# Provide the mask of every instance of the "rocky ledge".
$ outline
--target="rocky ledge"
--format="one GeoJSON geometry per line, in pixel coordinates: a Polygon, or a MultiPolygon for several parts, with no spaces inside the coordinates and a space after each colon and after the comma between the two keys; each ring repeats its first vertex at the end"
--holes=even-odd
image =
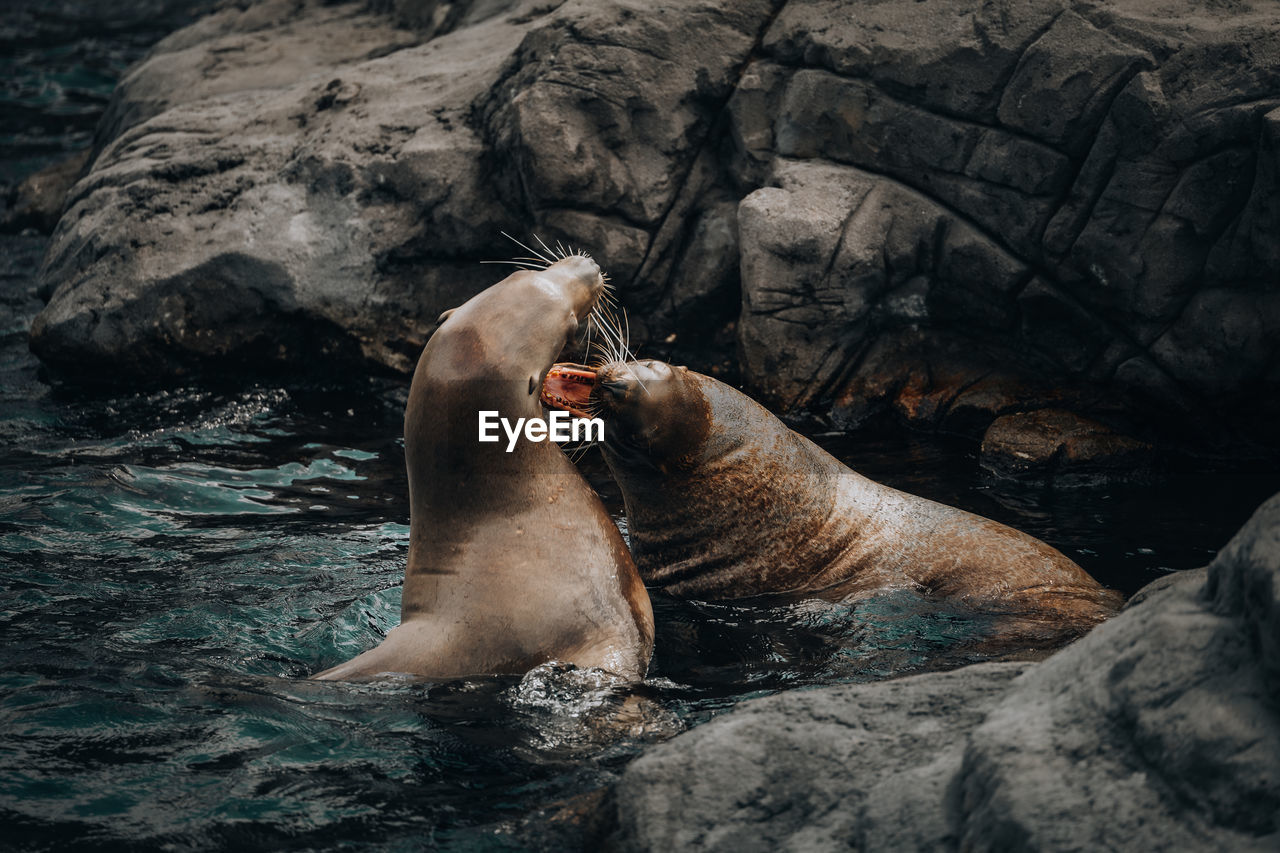
{"type": "Polygon", "coordinates": [[[722,717],[650,750],[628,767],[593,826],[621,850],[1091,850],[1275,850],[1280,839],[1280,503],[1280,494],[1264,504],[1207,569],[1160,580],[1115,618],[1042,663],[984,664],[892,681],[797,691],[748,702],[722,717]]]}
{"type": "Polygon", "coordinates": [[[400,0],[363,3],[236,2],[162,42],[119,86],[85,173],[70,193],[41,274],[49,304],[31,330],[34,351],[63,376],[169,381],[195,368],[344,363],[407,372],[439,314],[497,277],[481,260],[521,253],[498,234],[562,239],[600,256],[619,285],[641,350],[733,374],[778,410],[815,413],[848,428],[885,415],[980,437],[995,418],[1042,408],[1064,409],[1132,437],[1275,446],[1280,402],[1280,236],[1280,7],[1262,0],[1042,0],[1003,6],[968,0],[674,0],[640,5],[622,0],[400,0]]]}

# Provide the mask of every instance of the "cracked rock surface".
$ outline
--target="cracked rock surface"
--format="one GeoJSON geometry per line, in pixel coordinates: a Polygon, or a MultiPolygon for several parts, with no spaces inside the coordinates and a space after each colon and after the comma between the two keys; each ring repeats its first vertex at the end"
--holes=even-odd
{"type": "Polygon", "coordinates": [[[1165,577],[1137,595],[1125,611],[1042,663],[996,663],[877,683],[795,691],[745,703],[721,717],[648,751],[627,768],[613,795],[614,843],[623,850],[932,849],[995,850],[1274,850],[1280,837],[1280,499],[1278,494],[1261,507],[1207,569],[1165,577]]]}
{"type": "Polygon", "coordinates": [[[668,0],[652,4],[611,0],[383,0],[371,3],[237,2],[165,40],[123,80],[97,136],[92,167],[70,194],[41,275],[50,302],[33,327],[32,348],[64,374],[168,378],[220,364],[309,364],[315,357],[408,372],[437,316],[498,277],[476,261],[518,254],[498,233],[571,241],[603,260],[631,313],[634,340],[647,354],[728,368],[776,409],[814,411],[848,427],[885,414],[978,436],[999,416],[1042,407],[1066,408],[1147,437],[1174,434],[1205,440],[1274,443],[1280,407],[1280,8],[1261,0],[1043,0],[1007,5],[964,0],[668,0]]]}

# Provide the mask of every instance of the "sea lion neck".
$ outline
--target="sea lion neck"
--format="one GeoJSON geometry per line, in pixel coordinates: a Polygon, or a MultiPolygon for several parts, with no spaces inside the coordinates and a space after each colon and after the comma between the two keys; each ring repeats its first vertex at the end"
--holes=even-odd
{"type": "Polygon", "coordinates": [[[578,312],[589,309],[594,297],[589,286],[572,277],[558,284],[548,271],[519,273],[476,296],[452,312],[430,338],[414,371],[405,418],[406,449],[413,470],[414,443],[438,446],[442,441],[455,448],[476,442],[480,412],[494,412],[510,421],[540,417],[539,389],[552,362],[579,327],[578,312]]]}

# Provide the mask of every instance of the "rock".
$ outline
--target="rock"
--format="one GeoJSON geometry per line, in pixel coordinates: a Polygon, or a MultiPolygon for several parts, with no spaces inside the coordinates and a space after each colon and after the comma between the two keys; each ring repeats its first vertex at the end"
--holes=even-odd
{"type": "Polygon", "coordinates": [[[795,691],[743,703],[737,709],[649,751],[629,765],[613,792],[618,824],[613,841],[621,851],[698,850],[744,851],[857,849],[868,850],[926,850],[952,846],[953,837],[946,811],[949,781],[960,769],[967,736],[1017,675],[1030,665],[1025,663],[986,663],[947,673],[915,676],[884,682],[795,691]]]}
{"type": "Polygon", "coordinates": [[[241,93],[287,88],[313,75],[326,75],[340,68],[418,44],[423,38],[417,33],[396,28],[391,19],[366,15],[359,4],[290,3],[279,0],[224,5],[216,12],[158,42],[146,59],[128,72],[118,86],[96,133],[95,149],[98,154],[122,133],[176,106],[241,93]]]}
{"type": "Polygon", "coordinates": [[[118,371],[157,378],[216,363],[301,366],[347,360],[409,370],[440,311],[483,286],[492,273],[462,258],[483,250],[461,223],[464,219],[486,230],[512,227],[504,205],[482,182],[481,141],[464,120],[471,101],[493,85],[502,57],[477,52],[478,43],[515,49],[524,31],[498,20],[467,29],[459,39],[406,47],[406,33],[353,7],[313,3],[284,23],[293,4],[268,2],[246,8],[231,6],[163,42],[121,85],[118,111],[149,117],[105,142],[89,174],[75,187],[44,263],[41,279],[54,291],[49,305],[32,326],[32,349],[54,367],[71,365],[87,374],[118,371]],[[315,55],[303,50],[272,66],[273,46],[315,39],[315,55]],[[443,246],[440,263],[422,270],[414,259],[443,246]],[[334,55],[315,69],[328,44],[334,55]],[[448,67],[431,72],[430,57],[448,67]]]}
{"type": "Polygon", "coordinates": [[[676,351],[682,362],[695,369],[728,380],[736,371],[735,346],[737,321],[740,308],[740,285],[738,273],[739,237],[736,200],[712,196],[695,216],[695,224],[671,269],[672,281],[664,301],[654,313],[664,320],[648,334],[653,340],[646,348],[646,356],[668,358],[676,351]]]}
{"type": "Polygon", "coordinates": [[[616,825],[612,840],[619,849],[850,849],[1074,850],[1079,849],[1272,850],[1280,840],[1280,506],[1280,493],[1264,504],[1205,571],[1176,573],[1147,587],[1125,611],[1042,663],[985,664],[884,682],[791,692],[743,703],[730,712],[645,753],[624,771],[608,809],[616,825]]]}
{"type": "Polygon", "coordinates": [[[168,38],[123,80],[98,131],[92,168],[71,193],[41,276],[50,303],[33,327],[32,347],[56,372],[164,381],[216,363],[306,365],[322,350],[367,367],[408,371],[439,313],[492,281],[496,272],[475,262],[518,253],[498,233],[559,239],[594,252],[610,271],[631,316],[636,347],[740,373],[746,387],[779,409],[853,423],[889,410],[913,424],[979,435],[995,417],[1055,403],[1091,416],[1115,411],[1153,435],[1208,444],[1280,444],[1280,351],[1268,344],[1280,323],[1274,276],[1280,252],[1280,8],[1255,0],[1228,3],[1036,0],[1010,7],[958,0],[902,4],[845,0],[674,0],[642,5],[616,0],[379,0],[373,3],[265,0],[232,4],[168,38]],[[198,280],[214,291],[229,286],[236,311],[176,295],[198,280]],[[262,335],[286,323],[307,329],[281,351],[262,335]],[[943,364],[942,352],[967,354],[963,365],[943,364]],[[231,285],[244,269],[273,271],[231,285]],[[1016,406],[1016,388],[1035,399],[1016,406]]]}
{"type": "Polygon", "coordinates": [[[1280,670],[1280,495],[1266,502],[1209,566],[1207,584],[1174,584],[1100,627],[1018,680],[972,735],[957,782],[960,804],[959,843],[972,850],[1069,848],[1267,850],[1280,843],[1280,723],[1276,703],[1280,670]]]}
{"type": "Polygon", "coordinates": [[[518,849],[535,853],[572,850],[599,850],[612,829],[610,804],[608,798],[611,792],[609,788],[601,787],[567,799],[550,804],[522,818],[513,834],[518,849]]]}
{"type": "MultiPolygon", "coordinates": [[[[1254,223],[1277,223],[1276,85],[1280,80],[1280,14],[1265,4],[1240,3],[1221,16],[1191,1],[1163,7],[1157,15],[1140,0],[1113,0],[1083,8],[1052,2],[1021,4],[1015,14],[964,0],[905,5],[791,0],[776,19],[730,107],[735,181],[786,189],[789,222],[768,234],[772,247],[758,245],[775,223],[760,211],[781,197],[749,195],[742,201],[744,311],[740,325],[744,379],[776,405],[828,410],[835,421],[876,407],[885,382],[867,378],[862,365],[876,360],[879,374],[920,375],[917,356],[893,368],[885,343],[912,333],[927,341],[962,338],[999,366],[993,375],[1034,376],[1044,388],[1082,389],[1104,409],[1127,409],[1166,434],[1244,437],[1276,446],[1275,406],[1280,356],[1262,353],[1260,331],[1277,329],[1274,282],[1259,261],[1274,258],[1280,241],[1254,223]],[[880,275],[908,279],[914,312],[904,313],[896,289],[867,287],[865,275],[842,270],[835,253],[848,250],[829,239],[833,220],[868,217],[861,195],[841,203],[831,194],[842,179],[898,188],[880,215],[886,246],[880,275]],[[965,265],[941,267],[938,242],[967,229],[965,265]],[[849,177],[801,184],[793,179],[798,161],[806,168],[847,170],[849,177]],[[824,259],[803,249],[813,240],[830,251],[824,259]],[[857,296],[857,314],[840,305],[843,293],[857,296]],[[1266,58],[1238,46],[1266,43],[1266,58]],[[765,265],[753,258],[766,250],[779,260],[765,265]],[[936,238],[892,241],[913,231],[936,238]]],[[[936,421],[938,408],[904,406],[898,413],[925,427],[936,421]]]]}
{"type": "Polygon", "coordinates": [[[94,167],[73,191],[40,275],[51,302],[32,326],[31,347],[48,364],[80,378],[140,376],[159,382],[198,368],[349,363],[409,372],[438,315],[494,281],[496,271],[477,262],[526,252],[503,244],[500,232],[565,240],[593,251],[624,284],[654,249],[667,212],[702,198],[699,184],[680,179],[733,85],[732,73],[751,48],[770,10],[768,3],[678,3],[658,17],[637,14],[627,3],[491,2],[444,4],[396,3],[383,14],[366,4],[267,2],[230,6],[165,40],[123,82],[100,130],[94,167]],[[404,21],[432,23],[426,32],[399,29],[404,21]]]}
{"type": "Polygon", "coordinates": [[[47,234],[54,229],[61,213],[67,193],[79,176],[88,160],[89,150],[73,155],[28,177],[12,189],[7,200],[7,207],[0,221],[0,232],[17,233],[29,228],[47,234]]]}
{"type": "Polygon", "coordinates": [[[987,430],[982,440],[980,462],[984,470],[997,476],[1027,479],[1064,480],[1074,478],[1094,481],[1100,477],[1133,477],[1149,469],[1153,452],[1151,445],[1121,434],[1098,422],[1061,409],[1041,409],[1036,411],[1005,415],[996,419],[987,430]]]}
{"type": "MultiPolygon", "coordinates": [[[[916,428],[938,429],[978,439],[997,417],[1031,407],[1079,403],[1083,400],[1070,388],[1052,388],[1030,372],[1012,367],[989,354],[975,349],[971,341],[959,335],[929,334],[916,328],[879,336],[844,380],[844,390],[831,406],[830,413],[834,424],[844,429],[856,429],[888,414],[916,428]]],[[[916,290],[918,279],[903,286],[892,297],[893,310],[923,310],[924,296],[916,290]]]]}
{"type": "Polygon", "coordinates": [[[1147,584],[1134,593],[1124,605],[1124,609],[1128,609],[1138,606],[1150,598],[1172,587],[1186,585],[1194,585],[1195,590],[1202,589],[1207,579],[1208,570],[1207,566],[1202,568],[1173,571],[1147,584]]]}

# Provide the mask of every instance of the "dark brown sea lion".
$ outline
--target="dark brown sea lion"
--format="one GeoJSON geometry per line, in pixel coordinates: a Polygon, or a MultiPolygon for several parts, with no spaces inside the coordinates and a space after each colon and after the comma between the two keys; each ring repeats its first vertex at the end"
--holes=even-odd
{"type": "Polygon", "coordinates": [[[547,371],[600,299],[605,285],[598,266],[586,256],[570,255],[541,270],[521,270],[451,311],[430,339],[416,366],[405,415],[405,447],[411,506],[411,530],[400,623],[378,647],[313,677],[332,680],[359,679],[391,672],[438,678],[524,672],[551,659],[605,669],[629,679],[643,678],[652,651],[653,626],[650,602],[622,537],[597,496],[559,447],[549,442],[514,441],[479,442],[478,412],[495,411],[507,419],[543,417],[538,394],[547,371]]]}
{"type": "Polygon", "coordinates": [[[952,600],[984,612],[1016,614],[1050,626],[1050,634],[1077,633],[1114,613],[1121,596],[1105,589],[1066,556],[1039,540],[986,518],[886,487],[859,475],[786,425],[748,396],[708,376],[658,361],[613,362],[596,371],[576,365],[558,365],[549,373],[543,393],[544,403],[600,415],[605,421],[604,456],[623,494],[633,555],[646,582],[676,596],[715,599],[790,593],[815,593],[826,599],[850,599],[901,586],[952,600]]]}

